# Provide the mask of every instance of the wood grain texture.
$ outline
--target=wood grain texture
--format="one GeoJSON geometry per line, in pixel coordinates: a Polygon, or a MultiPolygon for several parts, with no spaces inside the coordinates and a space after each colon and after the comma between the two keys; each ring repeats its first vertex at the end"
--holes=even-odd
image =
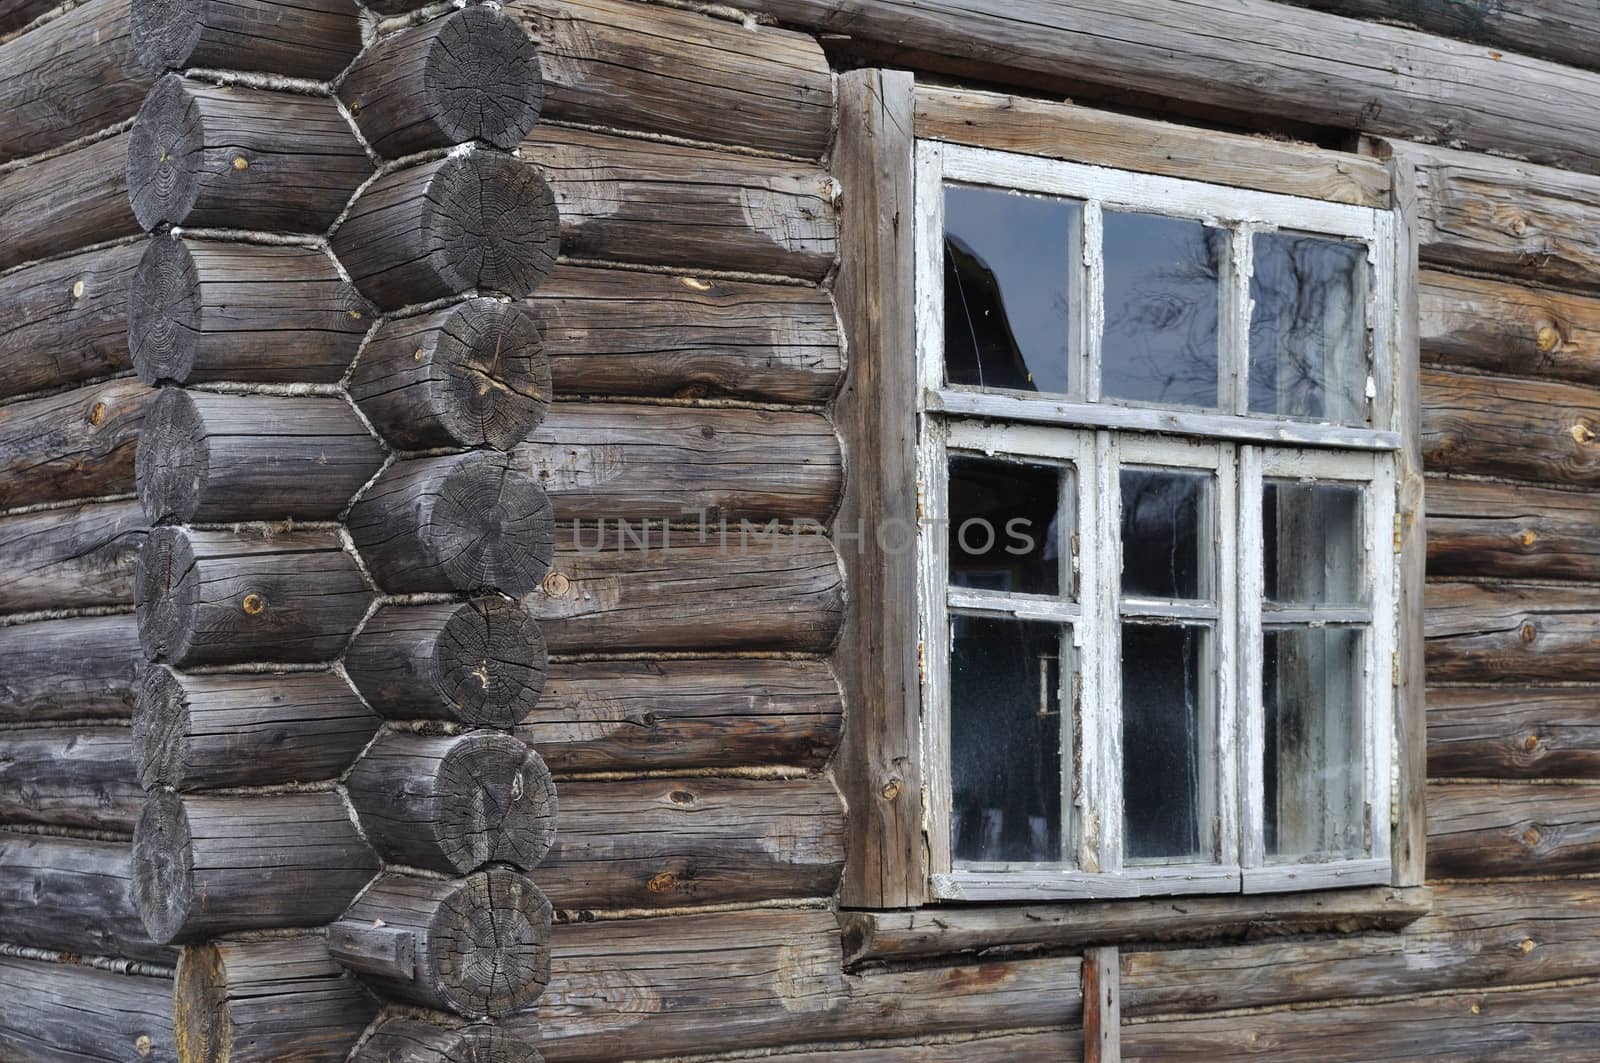
{"type": "Polygon", "coordinates": [[[352,1063],[543,1063],[543,1058],[534,1047],[537,1039],[512,1033],[500,1027],[482,1023],[451,1027],[395,1016],[382,1022],[351,1058],[352,1063]]]}
{"type": "Polygon", "coordinates": [[[520,0],[510,8],[540,37],[548,116],[567,122],[633,130],[744,147],[805,158],[821,158],[830,143],[833,97],[829,65],[818,42],[811,36],[764,25],[738,25],[692,12],[646,8],[624,0],[520,0]]]}
{"type": "Polygon", "coordinates": [[[127,615],[37,621],[0,628],[0,722],[41,722],[96,718],[129,718],[133,712],[137,679],[145,660],[134,616],[127,615]]]}
{"type": "Polygon", "coordinates": [[[1600,816],[1596,812],[1600,790],[1592,786],[1545,786],[1509,782],[1429,785],[1428,870],[1430,877],[1459,878],[1590,873],[1600,867],[1600,816]]]}
{"type": "Polygon", "coordinates": [[[1117,947],[1101,947],[1086,948],[1082,961],[1081,976],[1083,1004],[1084,1063],[1120,1063],[1120,1040],[1121,1008],[1120,970],[1117,947]]]}
{"type": "Polygon", "coordinates": [[[0,34],[8,34],[26,25],[37,17],[46,13],[57,6],[55,0],[0,0],[0,34]]]}
{"type": "Polygon", "coordinates": [[[167,965],[177,959],[177,949],[150,941],[133,899],[132,845],[127,841],[106,841],[0,832],[0,939],[10,944],[91,956],[118,957],[167,965]]]}
{"type": "Polygon", "coordinates": [[[1436,778],[1571,779],[1600,779],[1600,690],[1580,688],[1487,685],[1436,688],[1428,692],[1428,773],[1436,778]]]}
{"type": "Polygon", "coordinates": [[[143,794],[138,786],[126,726],[18,730],[6,732],[0,746],[0,821],[130,834],[142,807],[143,794]]]}
{"type": "Polygon", "coordinates": [[[0,398],[57,388],[121,372],[130,366],[127,326],[128,291],[142,248],[132,244],[89,252],[35,265],[0,278],[0,364],[6,367],[0,398]]]}
{"type": "Polygon", "coordinates": [[[130,136],[126,131],[0,174],[0,216],[6,219],[6,240],[0,243],[0,270],[50,256],[63,256],[87,246],[137,234],[141,230],[129,202],[126,165],[130,136]]]}
{"type": "Polygon", "coordinates": [[[844,357],[832,300],[818,288],[565,266],[558,266],[529,302],[522,303],[542,320],[546,355],[550,358],[556,391],[563,396],[600,395],[741,398],[784,403],[820,404],[832,397],[843,371],[844,357]]]}
{"type": "Polygon", "coordinates": [[[1429,682],[1563,682],[1600,680],[1600,665],[1593,655],[1593,644],[1600,627],[1600,590],[1592,587],[1515,584],[1482,584],[1441,582],[1428,585],[1426,625],[1427,670],[1429,682]]]}
{"type": "Polygon", "coordinates": [[[165,69],[199,68],[256,71],[325,81],[338,75],[363,48],[359,7],[350,0],[230,0],[226,3],[208,3],[203,0],[132,0],[132,34],[137,51],[147,62],[165,69]]]}
{"type": "Polygon", "coordinates": [[[626,138],[582,130],[538,126],[521,145],[522,156],[538,166],[550,184],[560,211],[562,254],[579,259],[780,275],[818,281],[833,265],[838,235],[832,178],[811,164],[760,158],[659,141],[626,138]]]}
{"type": "Polygon", "coordinates": [[[135,483],[135,455],[143,420],[157,393],[134,380],[118,379],[0,406],[0,509],[129,493],[135,483]]]}
{"type": "Polygon", "coordinates": [[[1080,1063],[1083,1059],[1083,1035],[1080,1029],[1056,1029],[1013,1033],[958,1034],[943,1038],[920,1038],[913,1042],[883,1043],[862,1042],[849,1046],[815,1044],[788,1049],[763,1050],[756,1054],[722,1057],[733,1062],[761,1060],[813,1060],[822,1052],[830,1063],[1014,1063],[1018,1060],[1048,1059],[1056,1063],[1080,1063]]]}
{"type": "Polygon", "coordinates": [[[1437,577],[1600,580],[1600,546],[1593,533],[1597,499],[1593,493],[1544,489],[1526,485],[1433,477],[1427,483],[1427,546],[1429,575],[1437,577]]]}
{"type": "Polygon", "coordinates": [[[1600,486],[1600,390],[1559,383],[1482,376],[1426,369],[1421,376],[1423,399],[1422,443],[1424,467],[1431,473],[1463,473],[1586,488],[1600,486]]]}
{"type": "Polygon", "coordinates": [[[823,660],[695,659],[689,660],[572,661],[553,664],[538,708],[514,732],[539,751],[555,773],[576,773],[734,767],[773,764],[819,769],[835,749],[844,716],[838,682],[823,660]]]}
{"type": "Polygon", "coordinates": [[[0,613],[81,607],[124,606],[132,600],[136,559],[149,523],[135,501],[89,504],[67,509],[51,509],[0,519],[0,613]]]}
{"type": "Polygon", "coordinates": [[[82,1063],[86,1061],[113,1061],[117,1063],[175,1063],[171,979],[128,976],[87,967],[0,957],[0,996],[8,1005],[0,1014],[0,1052],[29,1063],[82,1063]]]}
{"type": "Polygon", "coordinates": [[[1425,270],[1420,276],[1420,328],[1424,359],[1430,364],[1445,367],[1461,367],[1512,376],[1552,379],[1593,386],[1600,383],[1600,298],[1523,285],[1512,282],[1425,270]]]}

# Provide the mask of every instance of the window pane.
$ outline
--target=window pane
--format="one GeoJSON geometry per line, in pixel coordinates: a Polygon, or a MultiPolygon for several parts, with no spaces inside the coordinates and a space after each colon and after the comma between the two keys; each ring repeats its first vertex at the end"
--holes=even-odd
{"type": "Polygon", "coordinates": [[[1228,233],[1194,221],[1108,211],[1104,213],[1104,324],[1102,348],[1102,392],[1105,397],[1171,405],[1216,407],[1218,382],[1218,317],[1228,233]]]}
{"type": "Polygon", "coordinates": [[[1051,624],[960,615],[952,616],[951,664],[952,854],[956,862],[1059,862],[1062,850],[1062,706],[1071,704],[1070,695],[1063,697],[1063,682],[1071,683],[1072,667],[1061,668],[1062,652],[1070,652],[1070,629],[1051,624]]]}
{"type": "Polygon", "coordinates": [[[1080,230],[1082,206],[1079,202],[994,189],[954,185],[945,188],[945,353],[947,381],[956,384],[1057,393],[1068,391],[1073,314],[1077,313],[1072,292],[1073,250],[1080,230]]]}
{"type": "Polygon", "coordinates": [[[1130,860],[1210,859],[1214,796],[1211,673],[1207,651],[1208,629],[1198,626],[1126,624],[1122,628],[1122,702],[1125,859],[1130,860]]]}
{"type": "Polygon", "coordinates": [[[1284,860],[1313,856],[1350,857],[1364,855],[1363,748],[1360,705],[1362,631],[1352,628],[1275,627],[1264,630],[1263,700],[1265,712],[1265,841],[1268,857],[1284,860]]]}
{"type": "Polygon", "coordinates": [[[1360,245],[1287,233],[1257,233],[1253,238],[1253,272],[1250,285],[1251,302],[1249,391],[1251,411],[1357,424],[1365,424],[1367,249],[1360,245]]]}
{"type": "Polygon", "coordinates": [[[950,462],[949,498],[950,516],[949,540],[950,586],[1046,595],[1063,594],[1062,560],[1064,531],[1070,535],[1071,513],[1059,513],[1063,477],[1071,473],[1059,467],[955,456],[950,462]]]}
{"type": "Polygon", "coordinates": [[[1211,474],[1157,469],[1128,468],[1121,471],[1122,588],[1124,596],[1169,599],[1206,599],[1211,597],[1213,507],[1211,474]]]}
{"type": "Polygon", "coordinates": [[[1358,605],[1367,599],[1362,583],[1361,510],[1362,489],[1356,485],[1269,480],[1264,483],[1263,506],[1263,538],[1265,554],[1264,593],[1269,602],[1286,605],[1358,605]]]}

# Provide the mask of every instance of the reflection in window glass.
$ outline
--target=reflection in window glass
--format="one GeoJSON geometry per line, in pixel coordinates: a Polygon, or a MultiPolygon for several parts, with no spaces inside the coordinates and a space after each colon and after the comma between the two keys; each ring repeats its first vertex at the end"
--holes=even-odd
{"type": "Polygon", "coordinates": [[[1058,518],[1063,468],[965,457],[955,457],[950,462],[949,495],[949,582],[951,586],[1030,594],[1057,595],[1063,592],[1062,535],[1070,519],[1058,518]]]}
{"type": "Polygon", "coordinates": [[[1268,627],[1264,633],[1263,699],[1265,714],[1265,844],[1268,857],[1292,861],[1304,857],[1354,857],[1366,853],[1363,796],[1363,758],[1359,687],[1362,632],[1351,628],[1268,627]]]}
{"type": "Polygon", "coordinates": [[[1102,347],[1102,393],[1107,397],[1141,402],[1214,408],[1218,403],[1218,320],[1228,233],[1194,221],[1150,215],[1104,212],[1104,325],[1102,347]]]}
{"type": "Polygon", "coordinates": [[[1269,602],[1287,605],[1357,605],[1365,601],[1361,560],[1361,488],[1354,485],[1267,480],[1263,491],[1264,595],[1269,602]]]}
{"type": "Polygon", "coordinates": [[[1211,474],[1158,469],[1128,468],[1120,473],[1122,557],[1122,589],[1124,596],[1166,599],[1207,599],[1211,597],[1212,519],[1211,474]]]}
{"type": "Polygon", "coordinates": [[[1204,627],[1125,623],[1122,628],[1122,712],[1125,857],[1129,860],[1211,859],[1209,826],[1213,798],[1209,674],[1206,646],[1208,632],[1204,627]]]}
{"type": "Polygon", "coordinates": [[[1074,669],[1062,667],[1062,654],[1070,650],[1070,630],[1053,624],[959,615],[951,616],[950,715],[952,762],[951,852],[956,862],[1060,862],[1062,851],[1062,706],[1072,700],[1061,691],[1074,669]]]}
{"type": "Polygon", "coordinates": [[[1249,399],[1250,411],[1355,424],[1365,424],[1366,350],[1366,248],[1357,244],[1280,232],[1254,234],[1251,295],[1249,399]]]}
{"type": "Polygon", "coordinates": [[[1082,206],[1079,202],[988,188],[952,185],[945,188],[945,353],[947,381],[952,384],[1056,393],[1068,391],[1073,314],[1072,255],[1081,222],[1082,206]]]}

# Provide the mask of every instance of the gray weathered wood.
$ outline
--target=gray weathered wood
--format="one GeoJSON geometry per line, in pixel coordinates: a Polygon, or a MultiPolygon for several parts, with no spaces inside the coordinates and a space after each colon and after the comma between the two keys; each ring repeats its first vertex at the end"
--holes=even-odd
{"type": "Polygon", "coordinates": [[[1600,691],[1586,688],[1543,688],[1518,685],[1483,685],[1463,687],[1439,687],[1428,691],[1428,770],[1433,777],[1500,778],[1510,779],[1575,778],[1600,779],[1600,691]]]}
{"type": "Polygon", "coordinates": [[[153,530],[147,538],[137,565],[135,600],[141,641],[149,657],[178,667],[249,662],[311,662],[331,660],[340,653],[374,597],[354,559],[343,550],[337,534],[322,530],[269,531],[201,531],[164,527],[153,530]]]}
{"type": "Polygon", "coordinates": [[[175,1063],[171,978],[133,977],[88,967],[0,957],[0,997],[8,1005],[0,1011],[0,1055],[29,1063],[83,1063],[87,1061],[122,1063],[175,1063]]]}
{"type": "Polygon", "coordinates": [[[142,807],[142,797],[135,774],[126,726],[27,729],[4,732],[0,747],[0,821],[130,834],[142,807]]]}
{"type": "Polygon", "coordinates": [[[139,783],[147,789],[169,787],[185,791],[317,782],[339,778],[373,737],[381,722],[338,674],[304,673],[221,675],[187,675],[153,663],[143,675],[134,717],[131,747],[139,783]]]}
{"type": "Polygon", "coordinates": [[[135,216],[147,231],[166,225],[322,232],[338,217],[355,191],[374,171],[370,160],[331,99],[236,86],[220,87],[170,74],[157,83],[141,107],[130,134],[127,161],[128,192],[135,216]]]}
{"type": "Polygon", "coordinates": [[[1427,270],[1421,274],[1420,328],[1424,357],[1430,364],[1474,369],[1507,375],[1554,379],[1593,386],[1600,383],[1600,299],[1503,281],[1427,270]]]}
{"type": "Polygon", "coordinates": [[[1600,787],[1585,785],[1547,786],[1509,783],[1430,784],[1427,865],[1430,878],[1479,878],[1505,876],[1574,874],[1590,871],[1600,855],[1600,787]]]}
{"type": "Polygon", "coordinates": [[[1084,1040],[1084,1063],[1120,1063],[1121,994],[1118,950],[1114,945],[1085,949],[1082,965],[1083,1020],[1084,1040]]]}
{"type": "Polygon", "coordinates": [[[38,259],[63,255],[87,246],[137,234],[140,230],[129,201],[126,167],[130,136],[126,131],[0,174],[0,216],[6,219],[6,239],[0,243],[0,270],[38,259]]]}
{"type": "Polygon", "coordinates": [[[102,841],[31,834],[0,833],[0,939],[10,944],[82,955],[124,958],[168,965],[176,959],[176,949],[151,942],[140,918],[132,894],[132,847],[129,841],[102,841]]]}
{"type": "Polygon", "coordinates": [[[6,405],[0,418],[0,509],[130,493],[135,481],[135,455],[142,422],[157,393],[134,380],[119,379],[6,405]]]}
{"type": "Polygon", "coordinates": [[[133,714],[137,677],[145,662],[135,617],[129,615],[37,621],[0,628],[0,721],[33,723],[91,718],[128,718],[133,714]]]}
{"type": "Polygon", "coordinates": [[[227,3],[208,3],[203,0],[132,0],[132,33],[138,52],[150,63],[169,69],[194,68],[259,71],[293,77],[329,80],[341,72],[362,49],[360,8],[350,0],[231,0],[227,3]]]}
{"type": "Polygon", "coordinates": [[[124,606],[132,600],[136,559],[149,525],[136,501],[87,504],[69,509],[50,509],[0,519],[0,612],[21,612],[62,608],[124,606]]]}
{"type": "Polygon", "coordinates": [[[1519,380],[1425,369],[1421,376],[1423,396],[1422,457],[1429,473],[1463,473],[1590,488],[1600,487],[1600,390],[1553,382],[1519,380]]]}
{"type": "Polygon", "coordinates": [[[506,150],[514,148],[539,119],[543,95],[538,49],[519,20],[487,5],[454,10],[427,23],[386,36],[364,52],[339,84],[338,94],[372,148],[390,158],[475,140],[506,150]]]}
{"type": "Polygon", "coordinates": [[[127,294],[142,248],[130,243],[47,262],[0,277],[0,361],[7,369],[0,387],[0,397],[53,389],[121,372],[130,366],[127,326],[127,294]]]}
{"type": "Polygon", "coordinates": [[[1438,577],[1490,577],[1600,581],[1600,543],[1594,534],[1597,499],[1594,493],[1543,489],[1523,484],[1432,478],[1428,480],[1427,550],[1429,574],[1438,577]]]}
{"type": "Polygon", "coordinates": [[[380,1024],[352,1058],[352,1063],[543,1063],[543,1058],[534,1047],[535,1039],[517,1035],[497,1026],[481,1023],[462,1026],[440,1026],[396,1015],[380,1024]]]}
{"type": "Polygon", "coordinates": [[[0,34],[9,34],[31,22],[35,18],[46,13],[57,6],[55,0],[0,0],[0,34]]]}
{"type": "Polygon", "coordinates": [[[331,791],[245,796],[184,796],[161,790],[148,798],[134,835],[134,897],[148,933],[158,942],[194,943],[223,933],[264,928],[320,926],[338,917],[378,870],[379,861],[357,832],[339,795],[331,791]]]}
{"type": "Polygon", "coordinates": [[[1549,682],[1600,681],[1600,662],[1593,653],[1594,641],[1600,632],[1600,589],[1588,586],[1456,583],[1429,583],[1427,597],[1427,665],[1429,682],[1549,682]]]}
{"type": "Polygon", "coordinates": [[[1053,1063],[1080,1063],[1083,1059],[1083,1032],[1075,1027],[1019,1032],[983,1032],[958,1034],[938,1039],[891,1042],[858,1042],[848,1045],[800,1045],[723,1057],[731,1063],[760,1060],[795,1061],[816,1059],[819,1052],[825,1052],[828,1063],[1015,1063],[1019,1060],[1049,1060],[1053,1063]]]}

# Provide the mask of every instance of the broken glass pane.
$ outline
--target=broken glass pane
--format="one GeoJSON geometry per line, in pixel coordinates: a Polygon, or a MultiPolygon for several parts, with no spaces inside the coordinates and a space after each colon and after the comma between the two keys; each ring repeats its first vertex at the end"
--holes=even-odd
{"type": "Polygon", "coordinates": [[[1063,576],[1062,559],[1070,554],[1070,514],[1060,514],[1062,478],[1071,474],[1061,467],[967,457],[951,457],[949,485],[949,584],[953,586],[1005,592],[1047,595],[1060,595],[1070,575],[1063,576]]]}
{"type": "Polygon", "coordinates": [[[1253,235],[1253,272],[1250,284],[1251,301],[1249,390],[1251,411],[1353,424],[1365,424],[1367,368],[1366,341],[1367,249],[1362,245],[1277,231],[1253,235]]]}

